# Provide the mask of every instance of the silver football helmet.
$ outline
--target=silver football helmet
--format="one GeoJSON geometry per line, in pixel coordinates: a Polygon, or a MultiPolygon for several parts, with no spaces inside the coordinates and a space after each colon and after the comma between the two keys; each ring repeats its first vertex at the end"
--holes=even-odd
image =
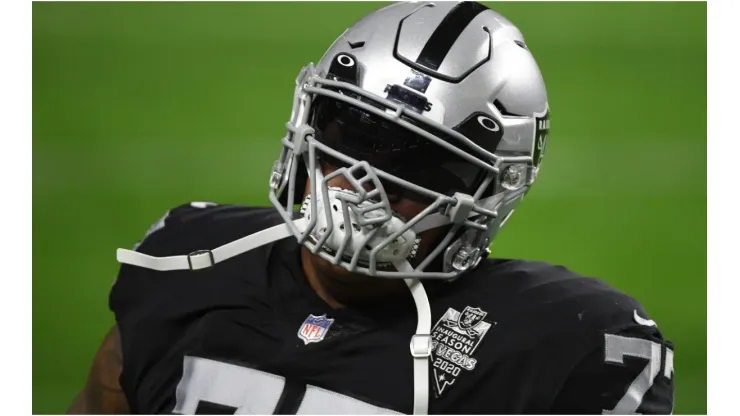
{"type": "Polygon", "coordinates": [[[501,15],[480,4],[469,2],[415,2],[390,5],[365,17],[340,36],[316,66],[309,64],[298,76],[292,112],[282,150],[270,177],[270,198],[285,222],[210,250],[200,250],[186,255],[158,257],[120,248],[116,254],[119,262],[161,271],[203,269],[273,241],[292,236],[316,254],[350,271],[382,278],[404,278],[416,304],[419,322],[409,345],[413,360],[414,414],[428,413],[429,358],[431,354],[431,309],[420,278],[453,279],[477,265],[487,254],[491,242],[535,181],[544,154],[549,126],[549,111],[543,78],[519,30],[501,15]],[[391,208],[390,194],[424,202],[427,207],[413,218],[404,218],[391,208]],[[447,231],[424,259],[415,259],[422,231],[440,227],[447,231]],[[351,189],[332,187],[328,181],[341,176],[351,189]],[[320,163],[337,168],[325,177],[320,163]],[[304,199],[306,179],[311,188],[304,199]],[[302,205],[296,217],[295,206],[302,205]]]}
{"type": "Polygon", "coordinates": [[[474,267],[489,254],[488,247],[534,182],[543,158],[549,125],[549,111],[543,77],[519,30],[503,16],[476,2],[413,2],[390,5],[367,16],[345,31],[333,44],[316,66],[309,64],[297,77],[293,108],[280,158],[273,167],[270,197],[296,238],[314,253],[350,271],[385,278],[453,278],[474,267]],[[415,256],[421,231],[446,225],[448,232],[416,267],[398,267],[415,256]],[[388,191],[427,203],[427,208],[413,218],[402,218],[392,210],[388,191]],[[329,180],[341,175],[354,189],[330,188],[329,180]],[[325,178],[318,161],[323,160],[338,168],[325,178]],[[301,223],[294,220],[294,205],[301,203],[301,223]],[[303,199],[307,177],[311,193],[303,199]]]}

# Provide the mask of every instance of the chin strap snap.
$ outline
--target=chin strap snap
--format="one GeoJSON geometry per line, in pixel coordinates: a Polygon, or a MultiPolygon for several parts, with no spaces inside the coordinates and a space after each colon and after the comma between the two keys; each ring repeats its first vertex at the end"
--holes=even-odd
{"type": "MultiPolygon", "coordinates": [[[[429,358],[432,352],[431,331],[431,310],[427,295],[421,282],[417,279],[403,279],[411,292],[417,311],[417,325],[416,332],[412,337],[410,343],[410,351],[414,361],[413,362],[414,402],[413,407],[413,414],[424,415],[428,413],[429,391],[429,358]]],[[[413,271],[413,267],[406,260],[394,264],[398,271],[413,271]]]]}

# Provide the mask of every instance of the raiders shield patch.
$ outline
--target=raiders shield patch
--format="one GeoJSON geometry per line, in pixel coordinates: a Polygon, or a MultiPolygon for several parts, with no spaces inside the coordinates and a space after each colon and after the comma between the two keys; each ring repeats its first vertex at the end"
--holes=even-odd
{"type": "Polygon", "coordinates": [[[438,397],[454,384],[460,375],[467,371],[474,371],[477,361],[473,354],[492,325],[484,320],[487,313],[479,308],[467,306],[462,312],[449,308],[432,329],[432,361],[435,393],[438,397]]]}

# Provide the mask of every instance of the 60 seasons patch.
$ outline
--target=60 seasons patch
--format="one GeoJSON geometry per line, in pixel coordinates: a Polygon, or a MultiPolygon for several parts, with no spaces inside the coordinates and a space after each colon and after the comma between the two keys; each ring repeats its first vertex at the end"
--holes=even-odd
{"type": "Polygon", "coordinates": [[[473,354],[487,332],[492,327],[491,323],[483,321],[488,312],[468,306],[461,312],[450,307],[435,325],[432,331],[432,361],[436,392],[437,396],[441,395],[449,385],[453,385],[462,372],[474,370],[477,362],[473,354]]]}

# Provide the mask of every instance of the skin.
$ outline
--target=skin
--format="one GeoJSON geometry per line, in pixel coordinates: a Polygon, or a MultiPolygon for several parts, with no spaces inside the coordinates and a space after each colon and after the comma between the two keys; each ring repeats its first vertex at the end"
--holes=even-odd
{"type": "Polygon", "coordinates": [[[104,338],[94,358],[87,381],[81,392],[77,395],[68,409],[66,414],[129,414],[130,410],[125,396],[119,382],[122,366],[122,358],[119,332],[117,326],[113,326],[104,338]]]}

